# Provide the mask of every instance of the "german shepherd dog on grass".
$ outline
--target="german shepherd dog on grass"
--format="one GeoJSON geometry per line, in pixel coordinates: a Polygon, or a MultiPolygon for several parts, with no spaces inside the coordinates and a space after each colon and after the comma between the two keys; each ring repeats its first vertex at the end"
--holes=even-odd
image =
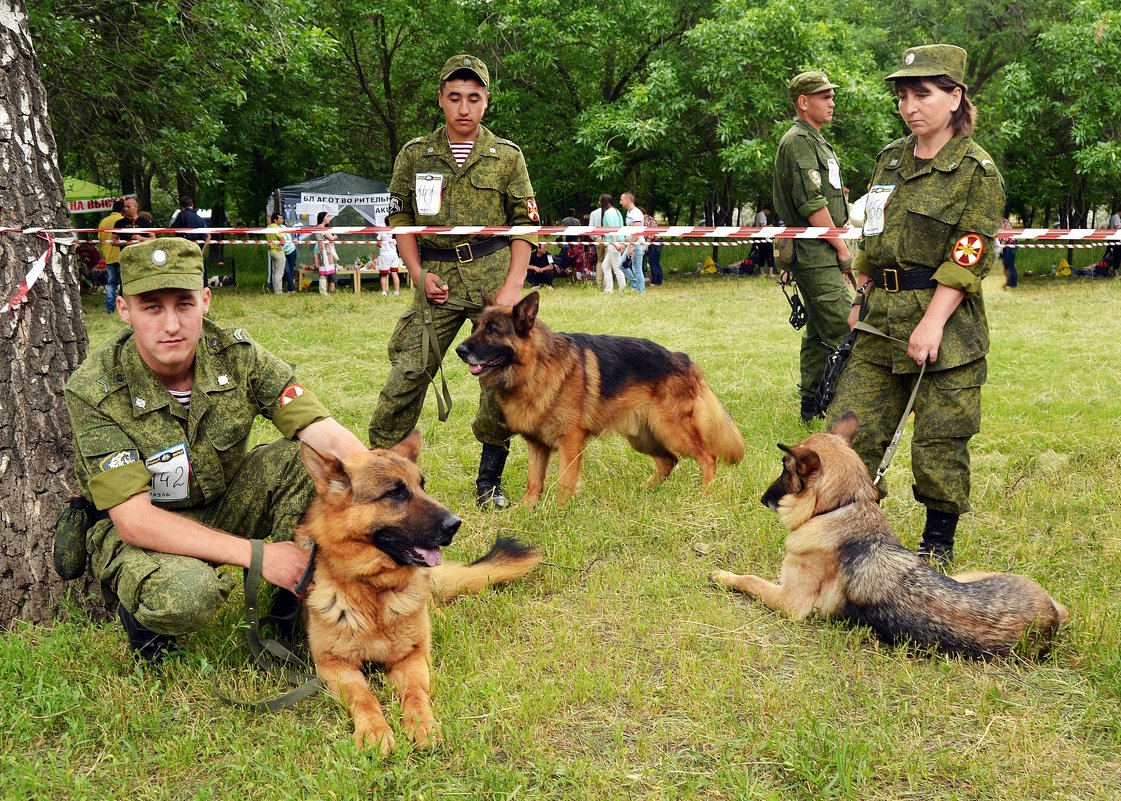
{"type": "Polygon", "coordinates": [[[484,385],[493,390],[509,427],[527,441],[529,474],[524,504],[534,505],[542,493],[551,453],[560,451],[559,501],[570,499],[576,492],[584,449],[589,438],[611,431],[624,435],[636,451],[652,456],[656,469],[648,485],[654,487],[668,476],[682,455],[697,460],[705,486],[714,479],[718,458],[732,464],[743,458],[744,446],[740,431],[711,390],[700,369],[683,353],[673,353],[649,340],[619,336],[555,333],[537,318],[539,294],[533,291],[513,307],[495,306],[492,299],[484,297],[485,306],[471,335],[455,350],[484,385]]]}
{"type": "Polygon", "coordinates": [[[317,546],[313,588],[306,601],[308,640],[317,671],[327,688],[343,697],[354,720],[354,741],[358,747],[378,747],[385,754],[394,747],[394,737],[377,700],[371,692],[363,668],[368,661],[386,666],[387,677],[400,696],[404,732],[420,747],[430,746],[441,740],[429,697],[429,667],[431,644],[429,608],[434,597],[444,599],[522,577],[541,561],[538,551],[510,539],[499,539],[487,555],[468,565],[442,561],[441,547],[450,544],[462,521],[428,494],[416,463],[422,438],[417,430],[393,448],[356,454],[342,462],[302,444],[302,457],[318,491],[296,533],[297,542],[314,541],[317,546]]]}
{"type": "Polygon", "coordinates": [[[780,578],[773,583],[756,576],[716,571],[710,577],[718,584],[759,598],[767,606],[800,620],[813,613],[871,627],[883,642],[908,642],[975,659],[1007,654],[1020,644],[1025,654],[1045,652],[1054,631],[1069,619],[1068,611],[1032,579],[1014,574],[974,572],[948,577],[928,567],[916,554],[904,548],[892,532],[879,505],[877,491],[864,464],[850,446],[860,424],[851,411],[836,422],[828,433],[814,434],[795,447],[777,446],[784,452],[782,473],[761,498],[789,530],[780,578]]]}

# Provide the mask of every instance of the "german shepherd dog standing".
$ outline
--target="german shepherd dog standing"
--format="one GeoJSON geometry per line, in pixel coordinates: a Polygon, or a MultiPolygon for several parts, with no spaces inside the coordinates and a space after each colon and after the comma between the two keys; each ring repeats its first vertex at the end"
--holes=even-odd
{"type": "Polygon", "coordinates": [[[718,458],[733,464],[743,458],[744,446],[740,431],[711,390],[700,369],[683,353],[673,353],[649,340],[619,336],[555,333],[537,319],[540,295],[533,291],[513,307],[495,306],[492,299],[484,297],[485,306],[471,335],[455,350],[484,385],[493,390],[510,429],[524,436],[528,447],[527,506],[536,503],[542,493],[551,453],[560,451],[559,501],[575,495],[586,440],[612,430],[625,436],[635,450],[653,457],[656,471],[648,484],[653,488],[668,476],[682,455],[697,460],[705,486],[714,479],[718,458]]]}
{"type": "Polygon", "coordinates": [[[441,740],[429,698],[429,666],[431,643],[429,608],[434,596],[443,600],[461,593],[475,593],[491,584],[516,580],[530,571],[541,560],[537,550],[508,539],[499,539],[488,554],[470,565],[442,561],[441,548],[449,544],[462,521],[424,491],[424,483],[416,463],[420,447],[420,433],[416,431],[393,448],[356,454],[342,462],[302,444],[302,457],[318,491],[296,533],[297,542],[313,541],[317,545],[313,588],[306,601],[308,640],[317,671],[327,688],[343,697],[354,720],[354,741],[358,747],[378,747],[385,754],[394,747],[394,736],[362,670],[367,662],[381,663],[400,697],[404,732],[419,746],[430,746],[441,740]]]}
{"type": "Polygon", "coordinates": [[[835,423],[828,433],[814,434],[795,447],[777,446],[784,452],[782,473],[763,495],[762,503],[774,511],[789,530],[780,578],[773,583],[755,576],[716,571],[710,577],[718,584],[759,598],[765,605],[800,620],[813,613],[871,627],[882,641],[889,643],[909,642],[976,659],[1007,654],[1021,642],[1027,654],[1044,651],[1057,628],[1068,620],[1068,611],[1032,579],[1014,574],[975,572],[948,577],[930,568],[916,554],[904,548],[892,532],[879,505],[877,491],[864,464],[850,446],[859,424],[851,411],[835,423]]]}

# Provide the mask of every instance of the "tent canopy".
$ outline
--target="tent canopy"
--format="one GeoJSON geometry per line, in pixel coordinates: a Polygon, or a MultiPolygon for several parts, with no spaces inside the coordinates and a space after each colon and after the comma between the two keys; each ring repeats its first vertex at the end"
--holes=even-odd
{"type": "Polygon", "coordinates": [[[108,212],[116,200],[121,199],[121,195],[114,190],[83,179],[73,178],[64,178],[64,185],[65,199],[70,213],[74,214],[98,212],[108,212]]]}
{"type": "MultiPolygon", "coordinates": [[[[283,214],[287,223],[314,225],[317,213],[324,210],[335,217],[343,207],[353,208],[371,225],[379,226],[385,224],[389,196],[388,186],[384,181],[364,178],[341,170],[328,175],[314,178],[304,182],[284,187],[280,191],[283,214]]],[[[269,198],[268,213],[273,213],[273,199],[269,198]]]]}

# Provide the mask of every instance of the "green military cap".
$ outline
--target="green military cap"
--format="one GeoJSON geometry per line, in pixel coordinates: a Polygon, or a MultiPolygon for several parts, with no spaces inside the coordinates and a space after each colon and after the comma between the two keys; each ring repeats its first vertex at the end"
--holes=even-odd
{"type": "Polygon", "coordinates": [[[467,70],[475,74],[485,87],[489,87],[490,79],[488,68],[482,60],[468,54],[461,54],[449,58],[442,69],[440,75],[441,84],[455,72],[461,70],[467,70]]]}
{"type": "Polygon", "coordinates": [[[902,78],[919,78],[946,75],[959,84],[963,85],[967,54],[965,50],[957,46],[945,44],[912,47],[905,51],[902,60],[902,68],[885,77],[884,81],[891,81],[902,78]]]}
{"type": "Polygon", "coordinates": [[[792,100],[797,100],[798,96],[815,94],[830,89],[838,88],[836,84],[830,82],[826,75],[819,71],[807,71],[794,76],[789,82],[788,87],[792,100]]]}
{"type": "Polygon", "coordinates": [[[173,288],[178,289],[199,290],[203,288],[203,260],[199,245],[189,240],[177,237],[161,237],[128,246],[120,252],[122,290],[125,295],[136,295],[155,290],[173,288]]]}

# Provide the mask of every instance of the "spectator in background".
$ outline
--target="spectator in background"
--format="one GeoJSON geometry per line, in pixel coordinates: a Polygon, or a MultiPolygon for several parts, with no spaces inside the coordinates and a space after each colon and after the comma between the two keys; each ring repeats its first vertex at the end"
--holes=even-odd
{"type": "Polygon", "coordinates": [[[75,251],[79,266],[79,270],[82,281],[82,287],[83,291],[95,292],[98,287],[105,285],[106,281],[106,263],[103,256],[96,246],[89,242],[80,243],[75,251]]]}
{"type": "Polygon", "coordinates": [[[557,274],[553,255],[549,253],[545,243],[538,243],[534,251],[529,258],[526,280],[531,286],[546,286],[551,290],[557,274]]]}
{"type": "Polygon", "coordinates": [[[283,236],[282,252],[284,253],[285,263],[283,282],[283,289],[287,292],[293,292],[297,290],[296,281],[296,274],[298,255],[297,243],[298,235],[286,232],[283,236]]]}
{"type": "MultiPolygon", "coordinates": [[[[650,286],[660,286],[663,281],[663,276],[660,259],[663,244],[660,236],[654,235],[650,237],[647,252],[647,256],[650,272],[650,286]]],[[[658,225],[653,215],[647,214],[645,218],[645,226],[652,227],[658,225]]]]}
{"type": "MultiPolygon", "coordinates": [[[[1001,239],[997,242],[1005,277],[1004,289],[1014,288],[1018,286],[1018,274],[1015,263],[1017,248],[1009,244],[1013,240],[1001,239]]],[[[1009,219],[1005,218],[1002,223],[1002,228],[1007,229],[1012,227],[1009,219]]]]}
{"type": "MultiPolygon", "coordinates": [[[[776,274],[774,252],[774,246],[772,241],[760,241],[755,244],[758,257],[757,263],[760,269],[760,275],[765,266],[767,277],[774,278],[776,274]]],[[[770,202],[764,202],[757,212],[753,221],[753,226],[759,228],[775,225],[776,221],[774,210],[770,202]]]]}
{"type": "MultiPolygon", "coordinates": [[[[319,293],[325,295],[334,293],[336,289],[337,256],[334,243],[337,237],[333,234],[324,230],[315,232],[311,235],[315,241],[315,265],[319,275],[319,293]]],[[[321,229],[330,228],[331,218],[326,211],[320,211],[317,216],[317,227],[321,229]]]]}
{"type": "Polygon", "coordinates": [[[119,260],[120,248],[113,230],[119,220],[123,219],[124,199],[117,199],[113,204],[111,213],[102,219],[98,225],[98,237],[102,255],[106,263],[107,278],[106,289],[106,312],[111,314],[116,312],[115,300],[121,286],[119,260]]]}
{"type": "Polygon", "coordinates": [[[391,276],[394,289],[393,296],[399,296],[400,292],[399,266],[400,262],[395,236],[388,232],[382,232],[376,235],[379,246],[379,252],[376,264],[378,270],[382,296],[387,297],[389,279],[391,276]]]}
{"type": "Polygon", "coordinates": [[[275,212],[271,215],[267,228],[266,239],[268,243],[268,273],[269,277],[268,284],[273,294],[283,294],[283,281],[285,266],[285,258],[283,248],[285,236],[282,232],[283,215],[279,212],[275,212]]]}
{"type": "Polygon", "coordinates": [[[150,227],[151,219],[150,214],[146,212],[147,220],[141,219],[138,203],[135,197],[129,197],[124,200],[123,217],[115,223],[113,244],[122,249],[134,244],[156,238],[154,234],[149,232],[141,232],[123,233],[122,229],[142,227],[150,227]]]}
{"type": "MultiPolygon", "coordinates": [[[[192,196],[184,194],[179,197],[180,209],[172,219],[169,227],[174,228],[187,229],[204,228],[208,225],[198,213],[192,196]]],[[[210,233],[199,234],[179,234],[184,238],[194,242],[204,251],[211,241],[210,233]]]]}
{"type": "MultiPolygon", "coordinates": [[[[1116,275],[1121,268],[1121,243],[1108,246],[1103,257],[1107,270],[1111,270],[1116,275]]],[[[1121,230],[1121,207],[1118,207],[1111,216],[1108,222],[1108,227],[1116,231],[1121,230]]]]}
{"type": "MultiPolygon", "coordinates": [[[[597,264],[597,272],[602,271],[604,293],[612,293],[617,282],[621,292],[626,282],[620,265],[625,251],[628,247],[625,236],[619,234],[610,234],[603,237],[604,249],[602,260],[597,264]]],[[[600,197],[601,223],[603,227],[618,228],[624,225],[623,215],[612,205],[612,195],[604,193],[600,197]]]]}
{"type": "MultiPolygon", "coordinates": [[[[631,236],[623,255],[629,258],[629,267],[624,266],[623,271],[627,276],[630,287],[640,294],[645,294],[645,280],[643,265],[646,247],[646,239],[640,234],[635,234],[631,236]]],[[[633,193],[624,191],[620,199],[620,204],[626,211],[626,218],[625,222],[627,226],[644,226],[645,214],[635,203],[633,193]]]]}

